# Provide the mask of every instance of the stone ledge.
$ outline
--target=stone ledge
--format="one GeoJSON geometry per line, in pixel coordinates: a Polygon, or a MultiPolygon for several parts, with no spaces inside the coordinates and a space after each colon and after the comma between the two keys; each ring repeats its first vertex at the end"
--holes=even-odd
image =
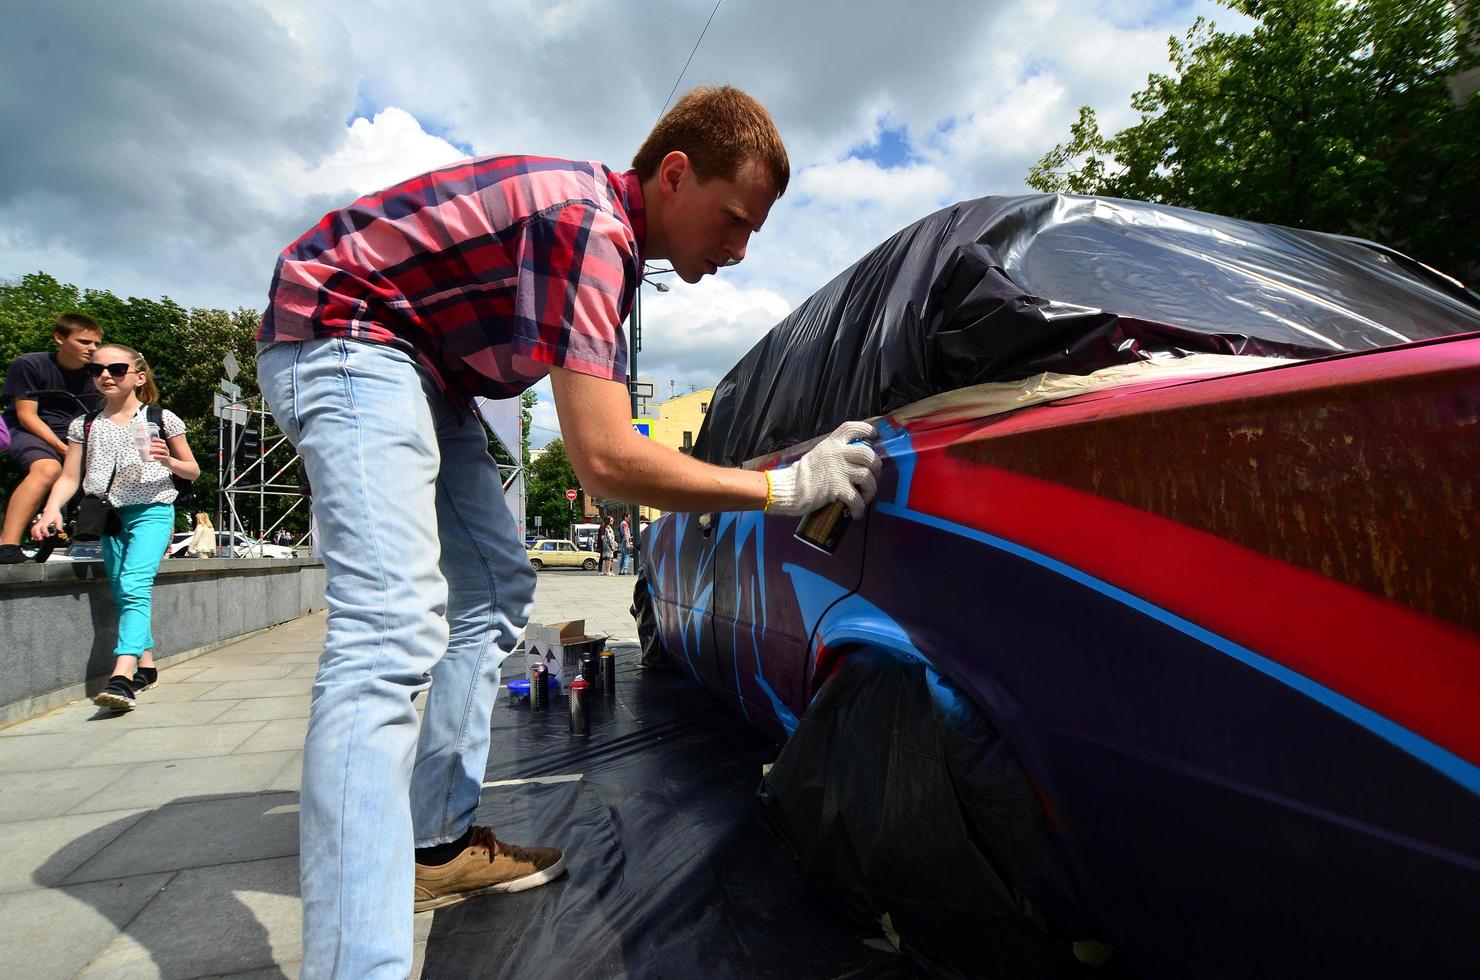
{"type": "MultiPolygon", "coordinates": [[[[40,564],[32,562],[0,566],[0,589],[10,586],[106,578],[102,562],[97,560],[47,562],[40,564]]],[[[322,559],[313,558],[277,559],[269,558],[233,559],[167,559],[161,562],[158,577],[254,570],[269,571],[282,571],[305,567],[322,566],[322,559]]]]}

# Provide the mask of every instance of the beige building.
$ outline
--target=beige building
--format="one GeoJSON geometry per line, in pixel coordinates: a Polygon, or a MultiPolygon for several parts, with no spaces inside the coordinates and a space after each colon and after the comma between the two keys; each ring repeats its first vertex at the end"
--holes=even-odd
{"type": "MultiPolygon", "coordinates": [[[[653,416],[651,438],[657,443],[686,453],[690,452],[696,440],[714,394],[714,388],[706,388],[650,406],[653,416]]],[[[653,519],[664,513],[656,508],[643,507],[641,513],[653,519]]]]}

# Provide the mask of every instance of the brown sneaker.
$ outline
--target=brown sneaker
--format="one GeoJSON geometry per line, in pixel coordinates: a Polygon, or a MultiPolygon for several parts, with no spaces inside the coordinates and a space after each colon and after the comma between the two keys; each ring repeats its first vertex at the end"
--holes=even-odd
{"type": "Polygon", "coordinates": [[[565,869],[563,854],[557,849],[538,847],[520,847],[499,841],[489,827],[473,826],[468,848],[446,865],[416,865],[414,911],[421,912],[454,904],[479,895],[521,891],[542,885],[557,878],[565,869]]]}

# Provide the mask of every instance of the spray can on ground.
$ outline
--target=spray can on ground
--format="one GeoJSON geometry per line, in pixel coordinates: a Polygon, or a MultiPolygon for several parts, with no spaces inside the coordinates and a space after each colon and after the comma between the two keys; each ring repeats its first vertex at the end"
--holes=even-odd
{"type": "Polygon", "coordinates": [[[600,688],[604,697],[611,698],[615,696],[615,659],[613,651],[603,649],[598,660],[599,666],[600,688]]]}
{"type": "Polygon", "coordinates": [[[579,659],[579,671],[581,678],[594,687],[598,684],[597,664],[594,654],[589,651],[580,652],[579,659]]]}
{"type": "Polygon", "coordinates": [[[530,666],[528,671],[530,684],[530,711],[544,711],[548,709],[548,684],[546,667],[539,662],[530,666]]]}
{"type": "Polygon", "coordinates": [[[589,734],[589,700],[591,696],[591,684],[582,678],[572,682],[569,686],[570,734],[578,736],[585,736],[589,734]]]}

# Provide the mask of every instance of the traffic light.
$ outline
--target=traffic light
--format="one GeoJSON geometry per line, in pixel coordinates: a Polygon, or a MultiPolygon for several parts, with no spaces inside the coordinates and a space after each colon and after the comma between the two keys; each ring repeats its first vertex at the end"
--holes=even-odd
{"type": "Polygon", "coordinates": [[[261,435],[259,431],[251,428],[244,427],[238,437],[236,449],[236,459],[239,470],[244,470],[249,467],[260,458],[262,447],[261,435]]]}

